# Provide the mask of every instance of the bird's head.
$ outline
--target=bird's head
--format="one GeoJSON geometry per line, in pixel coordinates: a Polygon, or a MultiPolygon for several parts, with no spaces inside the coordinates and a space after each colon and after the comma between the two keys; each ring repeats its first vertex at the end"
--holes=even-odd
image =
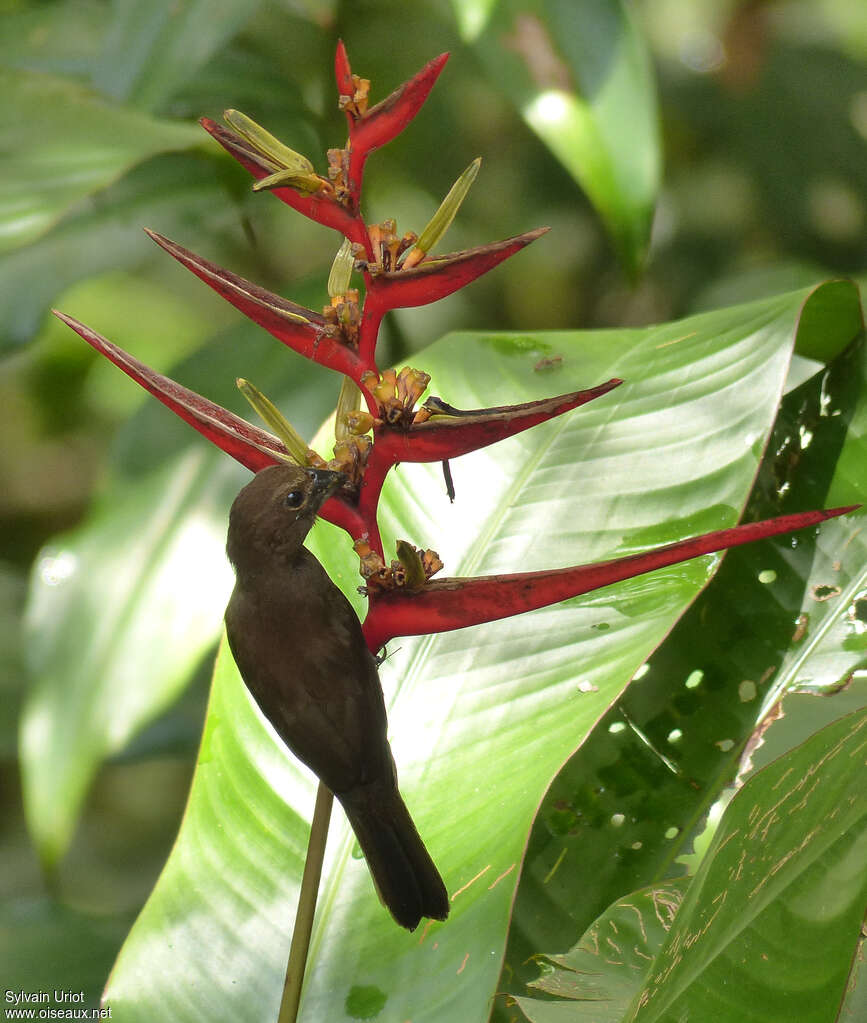
{"type": "Polygon", "coordinates": [[[237,569],[290,556],[300,548],[324,501],[345,482],[346,478],[341,472],[282,464],[263,469],[237,495],[230,511],[227,547],[228,558],[237,569]]]}

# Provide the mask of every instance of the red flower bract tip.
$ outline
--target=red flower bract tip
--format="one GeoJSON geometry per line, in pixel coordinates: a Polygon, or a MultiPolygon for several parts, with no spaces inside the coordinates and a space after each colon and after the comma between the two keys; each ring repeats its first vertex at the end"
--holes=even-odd
{"type": "Polygon", "coordinates": [[[740,525],[690,538],[645,552],[594,564],[551,570],[482,577],[433,580],[412,594],[395,590],[387,591],[372,604],[364,624],[365,639],[371,652],[398,636],[432,634],[502,619],[550,605],[658,569],[755,541],[807,528],[858,509],[859,504],[824,510],[808,511],[740,525]]]}

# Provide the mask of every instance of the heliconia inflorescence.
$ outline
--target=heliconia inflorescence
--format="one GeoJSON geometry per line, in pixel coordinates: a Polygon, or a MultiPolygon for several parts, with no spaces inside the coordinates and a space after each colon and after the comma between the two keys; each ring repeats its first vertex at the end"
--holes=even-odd
{"type": "Polygon", "coordinates": [[[502,440],[599,398],[623,383],[616,377],[584,390],[522,404],[470,410],[455,409],[437,396],[418,404],[431,378],[420,369],[380,370],[375,359],[382,317],[395,308],[427,305],[462,289],[544,234],[544,227],[504,240],[445,255],[431,253],[452,221],[480,167],[478,159],[460,176],[422,233],[399,234],[394,220],[368,225],[360,212],[363,177],[368,154],[397,137],[419,112],[449,57],[442,53],[380,103],[369,107],[370,82],[353,74],[342,41],[334,58],[339,106],[347,118],[348,138],[344,148],[327,151],[328,171],[320,176],[309,157],[296,153],[238,110],[225,111],[225,126],[203,117],[201,124],[221,146],[255,177],[254,191],[268,191],[306,217],[339,232],[344,237],[329,280],[329,301],[320,312],[299,306],[195,254],[155,232],[147,232],[154,241],[240,311],[300,355],[343,375],[333,456],[328,461],[307,446],[264,394],[246,380],[237,383],[278,437],[261,429],[148,367],[72,317],[56,314],[84,339],[200,433],[253,472],[283,461],[340,470],[348,479],[343,488],[323,505],[321,516],[347,531],[353,540],[369,605],[363,632],[372,652],[394,637],[448,631],[532,610],[668,565],[774,535],[812,526],[853,509],[847,507],[800,513],[708,533],[646,552],[593,565],[487,577],[430,579],[443,566],[437,554],[399,539],[396,558],[386,563],[376,516],[386,473],[400,462],[444,462],[502,440]],[[352,272],[361,273],[365,292],[350,287],[352,272]]]}

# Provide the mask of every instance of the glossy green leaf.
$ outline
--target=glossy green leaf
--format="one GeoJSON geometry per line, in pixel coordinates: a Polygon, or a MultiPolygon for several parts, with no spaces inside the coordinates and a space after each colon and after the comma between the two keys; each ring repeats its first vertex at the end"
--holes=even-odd
{"type": "MultiPolygon", "coordinates": [[[[353,1020],[364,993],[374,991],[385,1018],[487,1020],[498,979],[523,849],[538,803],[552,777],[710,577],[719,559],[712,556],[514,620],[436,637],[401,641],[382,667],[394,752],[405,796],[453,897],[451,919],[412,935],[397,929],[377,901],[364,865],[354,859],[352,837],[336,813],[325,871],[301,1018],[353,1020]]],[[[457,502],[450,506],[437,466],[403,466],[386,487],[380,520],[388,546],[397,537],[440,550],[448,574],[475,574],[574,564],[630,552],[735,521],[748,493],[780,397],[805,292],[651,329],[536,335],[452,335],[428,349],[418,363],[433,374],[432,391],[465,408],[535,398],[618,374],[629,381],[614,394],[573,414],[453,463],[457,502]],[[533,370],[542,355],[563,357],[555,380],[533,370]]],[[[300,864],[285,854],[293,821],[308,815],[313,797],[279,808],[291,775],[271,732],[262,726],[235,673],[222,658],[215,680],[214,706],[233,710],[210,715],[207,732],[269,768],[232,803],[230,827],[205,785],[249,771],[206,742],[186,820],[164,876],[134,928],[109,982],[108,997],[116,1019],[261,1019],[277,1008],[300,864]]],[[[356,561],[336,529],[319,526],[311,546],[358,604],[356,561]]]]}
{"type": "Polygon", "coordinates": [[[625,267],[635,275],[644,261],[661,174],[661,155],[655,82],[648,51],[634,13],[623,0],[535,0],[531,3],[502,0],[494,6],[476,3],[459,17],[465,36],[474,37],[476,47],[492,78],[517,106],[523,119],[581,186],[601,216],[625,267]]]}
{"type": "MultiPolygon", "coordinates": [[[[861,512],[844,519],[844,528],[769,540],[729,552],[713,580],[551,784],[534,825],[518,892],[500,990],[518,995],[536,974],[531,957],[541,950],[567,949],[606,906],[629,891],[680,872],[679,858],[691,854],[696,828],[733,777],[761,714],[784,691],[810,677],[818,690],[832,690],[865,664],[864,653],[851,645],[866,560],[861,512]],[[830,574],[842,588],[817,602],[812,588],[830,574]]],[[[842,494],[867,503],[867,473],[863,472],[867,378],[863,337],[836,357],[828,369],[786,394],[745,517],[753,520],[807,507],[831,506],[842,494]]],[[[857,307],[833,314],[852,327],[858,326],[857,307]]],[[[809,303],[797,339],[806,342],[803,325],[813,320],[809,303]]],[[[509,1017],[503,999],[497,999],[497,1020],[509,1017]]],[[[812,731],[830,720],[812,714],[812,731]]]]}
{"type": "MultiPolygon", "coordinates": [[[[155,402],[149,404],[126,426],[113,476],[86,522],[42,551],[36,566],[27,617],[29,667],[34,680],[23,710],[21,732],[24,794],[28,823],[43,862],[53,866],[68,847],[90,780],[103,759],[121,751],[133,735],[177,698],[205,652],[215,645],[233,577],[224,554],[226,514],[234,495],[248,474],[216,449],[194,439],[188,428],[155,402]]],[[[309,432],[323,413],[334,385],[326,374],[293,358],[256,328],[248,324],[211,344],[177,372],[179,377],[243,413],[243,401],[235,392],[234,379],[241,365],[269,380],[299,426],[309,432]]],[[[135,386],[119,377],[118,386],[135,386]]]]}
{"type": "Polygon", "coordinates": [[[93,72],[94,85],[109,95],[149,110],[158,109],[183,85],[227,42],[239,31],[260,5],[258,0],[154,0],[145,4],[132,0],[114,0],[112,18],[104,39],[103,50],[93,72]]]}
{"type": "MultiPolygon", "coordinates": [[[[865,530],[867,511],[862,507],[840,528],[839,524],[819,534],[797,621],[797,637],[787,652],[771,692],[765,699],[766,707],[778,697],[789,690],[832,694],[850,684],[857,673],[867,672],[867,536],[865,530]]],[[[867,344],[862,343],[840,360],[847,376],[844,393],[835,393],[829,386],[831,377],[823,378],[819,404],[819,422],[844,418],[845,438],[835,463],[826,500],[831,503],[844,492],[867,507],[867,344]]],[[[807,458],[817,435],[806,424],[789,443],[807,458]]],[[[822,451],[815,452],[814,459],[821,459],[822,451]]]]}
{"type": "Polygon", "coordinates": [[[0,124],[0,254],[35,240],[57,222],[74,204],[118,179],[136,164],[161,152],[181,150],[202,144],[202,133],[197,125],[158,119],[113,105],[76,82],[46,74],[0,69],[0,87],[4,96],[4,116],[0,124]]]}
{"type": "Polygon", "coordinates": [[[831,281],[817,294],[804,310],[796,345],[796,353],[803,357],[824,362],[830,361],[837,353],[836,339],[842,336],[854,337],[864,326],[862,310],[845,299],[850,290],[851,280],[831,281]]]}
{"type": "MultiPolygon", "coordinates": [[[[618,1010],[604,1018],[584,1001],[545,1003],[518,999],[532,1023],[559,1023],[605,1019],[637,1021],[712,1019],[721,1023],[770,1023],[795,1019],[817,1023],[834,1023],[838,1013],[867,905],[867,805],[864,800],[867,709],[862,709],[820,730],[799,747],[754,775],[733,799],[724,814],[712,845],[669,927],[654,926],[638,956],[618,948],[610,930],[611,911],[590,932],[603,928],[608,931],[596,978],[618,1010]],[[619,1001],[630,987],[628,1006],[619,1001]]],[[[545,992],[571,998],[587,998],[579,972],[589,959],[586,938],[582,946],[552,960],[556,971],[536,984],[545,992]]],[[[679,888],[664,885],[663,907],[675,900],[679,888]]],[[[628,927],[623,900],[613,911],[628,927]]],[[[624,944],[634,935],[620,931],[624,944]]],[[[646,890],[635,901],[648,901],[646,890]]]]}

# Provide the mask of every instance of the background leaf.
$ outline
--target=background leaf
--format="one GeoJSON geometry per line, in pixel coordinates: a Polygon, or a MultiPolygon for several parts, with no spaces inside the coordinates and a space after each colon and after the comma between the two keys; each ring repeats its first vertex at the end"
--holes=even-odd
{"type": "Polygon", "coordinates": [[[7,111],[0,127],[0,253],[7,252],[42,235],[79,200],[113,182],[138,163],[158,153],[202,145],[201,132],[197,125],[157,120],[136,111],[125,110],[106,103],[100,96],[68,80],[34,72],[0,70],[0,85],[7,111]]]}
{"type": "MultiPolygon", "coordinates": [[[[160,259],[157,249],[140,228],[145,224],[156,224],[180,234],[198,233],[215,205],[224,198],[215,170],[208,160],[180,157],[140,166],[115,186],[95,197],[52,230],[29,245],[0,257],[0,316],[5,327],[0,342],[0,350],[20,346],[34,336],[51,303],[67,287],[87,277],[119,268],[139,269],[160,259]]],[[[224,229],[227,218],[224,212],[219,219],[224,229]]]]}
{"type": "MultiPolygon", "coordinates": [[[[129,922],[123,919],[108,919],[96,914],[88,914],[57,906],[47,899],[38,900],[20,899],[5,903],[0,911],[0,951],[4,965],[4,981],[7,990],[32,992],[62,989],[77,992],[99,990],[110,967],[117,943],[122,939],[129,922]]],[[[87,998],[88,1006],[95,1008],[98,1000],[87,998]]]]}
{"type": "Polygon", "coordinates": [[[94,84],[107,94],[148,110],[158,109],[182,85],[196,74],[212,55],[228,41],[256,11],[258,0],[156,0],[145,5],[132,0],[112,0],[113,15],[105,35],[102,54],[93,71],[94,84]]]}
{"type": "Polygon", "coordinates": [[[711,847],[656,960],[647,987],[633,1003],[628,1018],[650,1020],[685,1011],[718,1016],[722,1009],[732,1018],[835,1020],[867,903],[867,879],[863,867],[867,846],[866,811],[863,800],[866,711],[862,710],[823,729],[797,749],[755,775],[731,802],[711,847]]]}
{"type": "MultiPolygon", "coordinates": [[[[364,865],[353,860],[351,836],[338,823],[331,842],[303,1010],[310,1018],[351,1019],[354,987],[375,988],[395,1018],[485,1020],[497,982],[525,837],[549,780],[707,580],[719,558],[706,558],[511,622],[401,643],[382,668],[403,791],[453,895],[452,917],[418,936],[398,931],[376,901],[364,865]]],[[[533,371],[543,353],[563,356],[556,384],[566,390],[618,373],[630,381],[603,402],[454,464],[457,504],[450,508],[436,467],[406,466],[387,484],[381,521],[385,535],[441,548],[449,574],[472,574],[580,562],[627,552],[734,521],[751,484],[784,379],[804,293],[647,330],[527,336],[455,334],[424,353],[436,393],[466,407],[539,396],[551,390],[551,378],[533,371]],[[575,515],[576,495],[585,494],[580,518],[575,515]]],[[[274,794],[266,780],[246,791],[229,836],[215,809],[192,800],[188,814],[205,825],[185,825],[166,873],[172,884],[159,885],[135,928],[112,976],[108,997],[116,1018],[132,1021],[169,1013],[175,1018],[250,1018],[249,988],[270,991],[276,1005],[292,914],[297,873],[286,873],[275,892],[272,861],[279,856],[280,826],[273,817],[274,794]],[[186,941],[188,921],[210,920],[206,961],[186,941]],[[240,833],[249,848],[266,850],[224,880],[240,833]],[[246,946],[276,949],[259,967],[239,951],[239,928],[246,946]],[[203,1002],[186,1003],[193,969],[203,1002]]],[[[319,524],[312,547],[348,591],[356,586],[355,562],[334,531],[319,524]]],[[[238,711],[219,726],[246,733],[255,714],[235,674],[220,668],[214,700],[231,701],[238,711]]],[[[238,770],[216,757],[207,742],[201,772],[238,770]]],[[[289,817],[307,814],[290,804],[289,817]]],[[[267,751],[250,749],[254,762],[267,751]]]]}
{"type": "Polygon", "coordinates": [[[468,12],[456,0],[455,5],[465,37],[471,37],[492,78],[508,84],[508,93],[528,125],[581,186],[601,216],[626,269],[634,275],[644,261],[661,174],[661,158],[655,83],[650,58],[630,6],[620,0],[539,0],[530,4],[504,0],[494,4],[473,4],[468,12]]]}

